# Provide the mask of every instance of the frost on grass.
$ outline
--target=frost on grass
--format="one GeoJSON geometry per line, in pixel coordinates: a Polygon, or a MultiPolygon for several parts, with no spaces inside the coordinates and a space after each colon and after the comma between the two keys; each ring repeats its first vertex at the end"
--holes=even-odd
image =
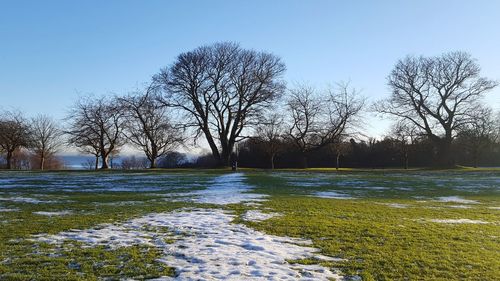
{"type": "Polygon", "coordinates": [[[321,192],[316,192],[312,194],[312,196],[317,197],[325,198],[338,199],[354,199],[354,198],[347,194],[334,191],[319,191],[321,192]]]}
{"type": "Polygon", "coordinates": [[[35,214],[39,215],[52,217],[53,216],[60,216],[69,215],[73,213],[70,211],[37,211],[32,213],[35,214]]]}
{"type": "Polygon", "coordinates": [[[245,213],[242,217],[244,220],[249,221],[257,222],[266,220],[274,217],[281,216],[281,214],[277,213],[264,213],[259,210],[249,210],[245,212],[245,213]]]}
{"type": "Polygon", "coordinates": [[[16,212],[20,210],[16,208],[4,208],[0,207],[0,212],[16,212]]]}
{"type": "Polygon", "coordinates": [[[488,224],[488,222],[479,220],[463,219],[432,219],[428,221],[437,223],[454,224],[488,224]]]}
{"type": "Polygon", "coordinates": [[[410,206],[406,204],[396,203],[377,203],[379,204],[387,206],[393,208],[407,208],[410,206]]]}
{"type": "Polygon", "coordinates": [[[444,197],[438,197],[436,201],[448,203],[449,202],[467,204],[475,204],[479,203],[478,201],[474,200],[465,199],[458,196],[448,196],[444,197]]]}
{"type": "MultiPolygon", "coordinates": [[[[185,209],[176,212],[150,214],[140,218],[134,219],[120,225],[103,225],[99,228],[86,230],[77,230],[46,236],[38,235],[37,240],[52,243],[60,243],[66,240],[75,240],[92,245],[101,244],[112,246],[126,246],[142,244],[158,247],[164,254],[160,261],[169,266],[176,268],[176,276],[173,280],[244,280],[248,279],[257,280],[320,280],[339,279],[342,277],[325,267],[316,265],[290,264],[286,260],[313,259],[331,261],[338,261],[336,259],[318,254],[318,250],[309,246],[311,241],[302,239],[274,236],[263,233],[239,224],[232,224],[235,215],[216,209],[185,209]],[[174,242],[170,244],[164,241],[172,239],[172,233],[176,233],[174,242]],[[165,228],[170,231],[154,231],[165,228]]],[[[166,277],[162,280],[172,280],[166,277]]]]}
{"type": "Polygon", "coordinates": [[[34,204],[47,203],[53,203],[54,201],[41,200],[33,198],[27,197],[7,197],[5,198],[0,198],[0,201],[9,201],[19,203],[30,203],[34,204]]]}

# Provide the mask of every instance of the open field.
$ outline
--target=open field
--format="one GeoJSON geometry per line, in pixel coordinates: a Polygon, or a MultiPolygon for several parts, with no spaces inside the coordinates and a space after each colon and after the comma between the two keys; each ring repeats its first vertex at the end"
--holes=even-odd
{"type": "Polygon", "coordinates": [[[143,279],[150,278],[190,280],[196,277],[204,279],[323,280],[333,279],[360,280],[496,280],[500,274],[500,170],[412,171],[294,171],[267,172],[247,170],[237,173],[214,171],[83,172],[0,172],[0,280],[50,280],[143,279]]]}

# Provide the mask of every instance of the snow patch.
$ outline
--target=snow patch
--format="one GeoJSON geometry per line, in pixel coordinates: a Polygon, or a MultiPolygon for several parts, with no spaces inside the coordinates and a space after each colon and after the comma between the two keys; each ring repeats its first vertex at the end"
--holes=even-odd
{"type": "Polygon", "coordinates": [[[179,211],[164,213],[153,213],[140,218],[134,219],[120,225],[103,225],[99,228],[86,230],[75,230],[47,236],[37,235],[37,240],[52,243],[58,243],[70,239],[93,244],[103,244],[117,246],[128,246],[136,244],[144,244],[156,246],[166,254],[159,260],[169,266],[175,267],[177,276],[173,278],[161,278],[160,280],[295,280],[324,280],[335,279],[340,280],[341,276],[335,273],[328,268],[318,265],[310,265],[290,264],[286,260],[310,258],[331,261],[341,261],[341,260],[319,254],[317,249],[306,246],[310,240],[268,235],[240,224],[231,224],[235,216],[222,210],[214,209],[184,209],[179,211]],[[175,236],[176,240],[171,244],[165,243],[165,238],[172,238],[171,233],[160,231],[152,231],[155,229],[166,228],[178,234],[185,234],[175,236]]]}
{"type": "Polygon", "coordinates": [[[0,212],[16,212],[20,210],[16,208],[4,208],[0,207],[0,212]]]}
{"type": "Polygon", "coordinates": [[[277,213],[264,213],[259,210],[247,210],[243,216],[243,219],[247,221],[251,221],[256,222],[263,221],[274,217],[281,216],[283,216],[281,214],[277,213]]]}
{"type": "Polygon", "coordinates": [[[33,198],[25,197],[7,197],[5,198],[0,198],[0,201],[8,201],[22,203],[30,203],[34,204],[45,203],[52,203],[55,201],[46,201],[33,198]]]}
{"type": "Polygon", "coordinates": [[[217,204],[222,205],[231,204],[235,204],[247,201],[263,201],[267,195],[251,193],[252,187],[243,182],[244,178],[243,173],[229,173],[216,177],[206,189],[185,193],[181,195],[186,196],[191,196],[195,198],[180,199],[186,201],[186,200],[198,203],[217,204]]]}
{"type": "Polygon", "coordinates": [[[488,224],[489,222],[482,221],[480,220],[462,219],[433,219],[429,220],[429,221],[437,223],[454,224],[488,224]]]}
{"type": "Polygon", "coordinates": [[[446,197],[439,197],[438,196],[437,201],[441,202],[445,202],[445,203],[449,202],[467,204],[475,204],[479,203],[478,201],[474,200],[465,199],[458,196],[448,196],[446,197]]]}
{"type": "Polygon", "coordinates": [[[72,212],[70,211],[52,211],[54,212],[46,211],[37,211],[32,213],[35,214],[39,215],[52,217],[53,216],[62,216],[72,214],[72,212]]]}
{"type": "Polygon", "coordinates": [[[313,195],[310,196],[325,198],[338,199],[353,199],[355,198],[347,194],[334,191],[323,191],[319,192],[315,192],[313,195]]]}
{"type": "Polygon", "coordinates": [[[394,203],[379,203],[381,204],[389,207],[396,208],[407,208],[410,206],[406,204],[394,203]]]}

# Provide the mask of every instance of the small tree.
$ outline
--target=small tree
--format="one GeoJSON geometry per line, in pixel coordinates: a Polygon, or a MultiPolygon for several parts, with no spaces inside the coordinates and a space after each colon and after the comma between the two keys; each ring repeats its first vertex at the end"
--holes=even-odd
{"type": "Polygon", "coordinates": [[[123,110],[115,99],[107,98],[103,97],[99,98],[86,97],[79,100],[72,109],[68,118],[70,121],[69,129],[66,134],[69,134],[69,142],[84,151],[91,152],[97,157],[101,157],[101,169],[109,169],[109,158],[112,153],[117,153],[118,149],[125,144],[125,137],[123,133],[125,126],[125,114],[123,110]]]}
{"type": "Polygon", "coordinates": [[[6,155],[6,169],[12,169],[12,161],[14,153],[24,147],[25,148],[31,146],[31,141],[30,130],[26,120],[23,115],[19,112],[15,112],[3,111],[0,116],[0,147],[6,155]]]}
{"type": "Polygon", "coordinates": [[[300,86],[290,91],[290,97],[287,104],[291,116],[288,125],[287,136],[302,154],[303,162],[303,167],[307,168],[307,156],[312,151],[332,144],[346,137],[355,126],[359,125],[359,118],[361,111],[364,106],[364,99],[359,96],[359,92],[352,88],[350,88],[348,83],[338,83],[336,89],[330,89],[326,95],[319,96],[313,88],[306,86],[300,86]]]}
{"type": "Polygon", "coordinates": [[[391,131],[391,135],[395,140],[399,146],[399,150],[403,163],[404,169],[408,169],[409,165],[409,156],[411,147],[414,143],[418,135],[418,130],[413,124],[408,122],[404,120],[399,120],[401,121],[395,123],[391,131]]]}
{"type": "Polygon", "coordinates": [[[262,149],[269,158],[270,168],[273,169],[275,168],[274,161],[275,157],[279,151],[283,148],[283,144],[282,139],[284,134],[283,119],[282,115],[278,113],[272,113],[259,124],[256,129],[254,140],[260,145],[262,149]]]}
{"type": "Polygon", "coordinates": [[[173,119],[168,108],[159,102],[158,99],[149,92],[143,93],[135,93],[120,99],[126,112],[127,120],[125,134],[130,142],[143,151],[150,163],[149,168],[156,168],[157,164],[157,159],[172,151],[184,143],[185,139],[183,127],[173,124],[173,119]]]}
{"type": "Polygon", "coordinates": [[[37,167],[41,170],[44,170],[46,160],[54,156],[61,144],[61,131],[53,119],[46,115],[39,115],[31,119],[30,130],[31,137],[32,141],[30,147],[39,161],[39,166],[37,167]]]}

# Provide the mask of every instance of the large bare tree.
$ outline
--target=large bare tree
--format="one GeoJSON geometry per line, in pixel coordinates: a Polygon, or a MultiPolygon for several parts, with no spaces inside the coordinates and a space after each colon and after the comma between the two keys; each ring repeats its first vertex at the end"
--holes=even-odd
{"type": "Polygon", "coordinates": [[[32,141],[30,147],[31,150],[33,151],[39,162],[39,166],[37,167],[41,170],[44,170],[45,163],[47,159],[53,157],[60,147],[62,143],[61,138],[61,131],[56,123],[53,119],[46,115],[39,115],[31,119],[30,130],[31,137],[32,141]]]}
{"type": "Polygon", "coordinates": [[[153,79],[165,92],[163,99],[165,104],[181,109],[185,112],[190,125],[196,127],[197,135],[204,134],[213,155],[219,165],[229,165],[230,157],[235,144],[240,138],[244,129],[255,124],[264,109],[281,96],[284,89],[284,84],[282,77],[285,71],[285,66],[281,59],[274,55],[269,53],[243,49],[237,44],[224,42],[198,48],[192,51],[180,54],[173,65],[163,70],[153,79]]]}
{"type": "Polygon", "coordinates": [[[450,52],[437,57],[417,57],[409,56],[397,62],[395,67],[387,79],[392,92],[391,96],[376,103],[374,108],[380,113],[394,116],[398,119],[404,119],[412,123],[430,138],[438,150],[437,159],[437,164],[445,166],[454,165],[450,150],[452,141],[459,129],[472,121],[470,113],[474,112],[478,101],[485,93],[497,86],[497,82],[485,78],[480,76],[480,67],[470,54],[463,52],[450,52]]]}
{"type": "Polygon", "coordinates": [[[129,141],[144,152],[150,164],[150,168],[156,168],[157,164],[157,159],[172,151],[184,143],[185,140],[183,128],[174,124],[172,116],[167,107],[160,103],[158,99],[149,90],[144,93],[138,92],[129,95],[120,99],[126,111],[127,118],[126,127],[126,135],[129,141]]]}
{"type": "Polygon", "coordinates": [[[93,152],[94,156],[101,156],[101,169],[109,169],[109,158],[112,153],[116,153],[125,143],[125,137],[123,133],[125,126],[125,115],[124,111],[115,98],[101,97],[93,97],[89,96],[80,98],[73,107],[68,118],[70,122],[68,133],[70,143],[89,152],[93,152]]]}
{"type": "Polygon", "coordinates": [[[21,148],[25,148],[31,146],[31,139],[29,127],[25,118],[21,112],[15,111],[5,111],[0,113],[0,147],[6,155],[6,168],[11,170],[12,166],[12,161],[14,153],[21,148]]]}
{"type": "Polygon", "coordinates": [[[287,132],[287,136],[301,153],[303,160],[303,167],[307,167],[307,156],[312,151],[339,142],[349,134],[352,129],[359,125],[359,119],[361,111],[364,106],[364,100],[355,89],[350,87],[348,83],[339,83],[336,88],[330,88],[324,95],[318,95],[317,91],[313,88],[305,85],[300,85],[290,91],[289,99],[287,105],[290,115],[287,132]]]}

